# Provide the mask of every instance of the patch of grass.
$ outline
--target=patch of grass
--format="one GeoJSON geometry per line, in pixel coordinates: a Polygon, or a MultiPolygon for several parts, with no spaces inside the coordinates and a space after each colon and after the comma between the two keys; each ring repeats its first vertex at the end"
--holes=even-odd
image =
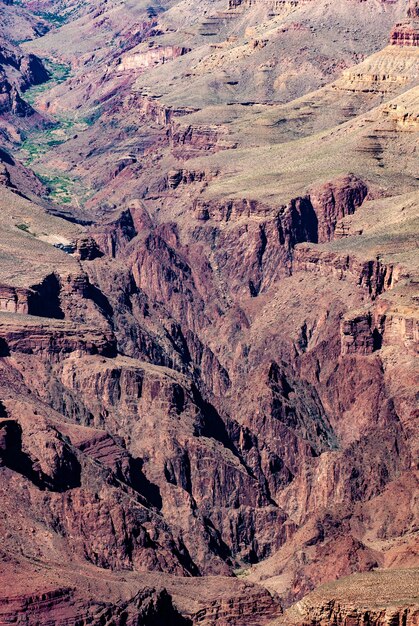
{"type": "Polygon", "coordinates": [[[48,189],[50,198],[60,204],[69,204],[72,202],[73,190],[75,183],[73,179],[68,176],[62,175],[61,176],[55,175],[38,174],[38,177],[41,181],[48,189]]]}
{"type": "MultiPolygon", "coordinates": [[[[55,116],[54,123],[42,128],[29,131],[24,137],[19,153],[19,157],[27,166],[31,166],[40,179],[48,189],[48,195],[51,200],[62,205],[84,202],[93,194],[93,190],[84,188],[78,180],[49,168],[49,153],[72,137],[75,133],[82,132],[92,126],[101,116],[101,107],[96,107],[90,114],[84,117],[73,118],[67,117],[65,113],[55,116]],[[46,160],[42,159],[46,154],[46,160]]],[[[68,79],[71,75],[70,66],[46,59],[44,63],[50,75],[50,79],[46,83],[31,88],[26,91],[25,98],[31,105],[35,104],[37,98],[43,93],[68,79]]]]}
{"type": "MultiPolygon", "coordinates": [[[[47,22],[51,29],[56,29],[67,23],[73,18],[77,17],[77,13],[83,6],[87,6],[87,2],[82,2],[72,9],[69,10],[65,2],[56,2],[54,11],[41,11],[43,10],[33,11],[33,14],[47,22]]],[[[14,4],[25,7],[26,3],[22,0],[14,0],[14,4]]]]}
{"type": "Polygon", "coordinates": [[[57,136],[57,131],[61,130],[57,124],[54,127],[37,131],[34,131],[27,135],[21,145],[21,157],[27,166],[28,165],[32,164],[40,157],[48,152],[52,148],[62,144],[66,141],[66,137],[57,136]]]}

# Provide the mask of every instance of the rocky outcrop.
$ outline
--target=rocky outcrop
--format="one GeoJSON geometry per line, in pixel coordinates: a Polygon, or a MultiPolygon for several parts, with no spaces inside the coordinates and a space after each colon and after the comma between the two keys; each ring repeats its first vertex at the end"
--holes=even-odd
{"type": "Polygon", "coordinates": [[[392,46],[402,46],[415,47],[419,46],[419,24],[412,21],[413,22],[403,22],[396,24],[391,33],[390,38],[390,42],[392,46]]]}
{"type": "Polygon", "coordinates": [[[26,319],[24,328],[19,318],[9,317],[0,317],[0,337],[2,341],[2,348],[3,356],[13,353],[18,353],[30,355],[37,354],[48,354],[51,358],[56,359],[77,351],[81,353],[111,355],[116,354],[115,338],[109,333],[73,325],[65,322],[57,322],[53,323],[43,320],[30,322],[26,319]]]}
{"type": "Polygon", "coordinates": [[[237,144],[228,138],[229,133],[228,128],[214,125],[185,125],[173,122],[171,126],[169,136],[175,155],[184,159],[191,158],[201,152],[214,152],[225,149],[234,149],[237,144]]]}
{"type": "Polygon", "coordinates": [[[229,0],[229,9],[236,9],[243,6],[247,8],[256,5],[260,5],[267,8],[271,11],[277,12],[281,12],[285,9],[292,9],[299,6],[302,3],[310,2],[313,0],[229,0]]]}
{"type": "Polygon", "coordinates": [[[419,127],[419,113],[413,109],[397,103],[384,108],[383,115],[393,122],[395,122],[397,131],[406,131],[408,132],[413,131],[419,127]]]}
{"type": "Polygon", "coordinates": [[[64,243],[58,243],[54,244],[55,247],[63,251],[67,254],[71,254],[82,261],[89,260],[93,260],[104,255],[99,248],[97,243],[93,237],[88,236],[79,238],[72,242],[64,243]]]}
{"type": "Polygon", "coordinates": [[[381,347],[382,343],[382,336],[378,328],[374,328],[372,316],[370,312],[368,312],[346,319],[341,322],[341,349],[342,355],[355,353],[360,354],[370,354],[381,347]]]}
{"type": "Polygon", "coordinates": [[[182,117],[196,111],[196,109],[190,108],[175,108],[168,106],[161,102],[157,96],[155,97],[143,94],[137,97],[135,103],[138,108],[139,115],[144,116],[164,126],[169,126],[173,119],[177,117],[182,117]]]}
{"type": "Polygon", "coordinates": [[[34,113],[32,107],[23,100],[16,86],[14,86],[10,83],[0,66],[0,114],[8,113],[12,113],[12,114],[22,118],[30,116],[34,113]]]}
{"type": "MultiPolygon", "coordinates": [[[[60,320],[64,319],[66,307],[68,315],[75,320],[81,319],[75,313],[75,308],[70,312],[66,306],[67,302],[76,294],[81,298],[85,300],[84,307],[99,307],[103,313],[107,306],[106,299],[89,282],[87,275],[83,273],[76,274],[58,275],[53,273],[47,275],[38,283],[27,288],[13,287],[6,285],[0,285],[0,311],[60,320]]],[[[82,257],[86,260],[102,256],[95,241],[89,238],[84,240],[78,240],[75,245],[63,246],[68,253],[73,253],[77,256],[82,257]]]]}
{"type": "Polygon", "coordinates": [[[25,102],[21,94],[27,89],[33,85],[37,85],[47,81],[50,76],[39,58],[32,54],[27,55],[22,52],[18,47],[6,42],[0,37],[0,114],[10,113],[19,117],[28,117],[34,114],[34,110],[29,104],[25,102]]]}
{"type": "Polygon", "coordinates": [[[31,86],[41,84],[48,80],[49,75],[42,62],[39,58],[32,54],[25,54],[16,46],[11,45],[9,42],[1,41],[0,48],[0,65],[5,71],[7,67],[11,67],[18,72],[17,78],[19,87],[24,91],[31,86]]]}
{"type": "Polygon", "coordinates": [[[342,177],[310,190],[309,195],[310,200],[317,218],[318,226],[318,234],[317,241],[320,243],[332,240],[335,232],[337,222],[344,217],[352,214],[361,206],[367,195],[368,189],[365,183],[357,177],[352,174],[342,177]]]}
{"type": "Polygon", "coordinates": [[[384,302],[378,302],[372,310],[355,315],[353,313],[341,321],[341,346],[342,354],[356,353],[361,354],[370,354],[384,346],[400,346],[409,352],[416,353],[419,345],[419,321],[412,310],[407,307],[394,310],[384,302]]]}
{"type": "MultiPolygon", "coordinates": [[[[341,77],[332,85],[332,89],[357,94],[379,94],[383,96],[398,92],[404,87],[412,83],[412,78],[416,73],[416,55],[413,46],[402,46],[389,45],[381,51],[359,64],[344,71],[341,77]]],[[[403,43],[403,36],[400,32],[400,43],[403,43]]],[[[397,37],[393,43],[397,43],[397,37]]],[[[403,30],[403,25],[399,28],[403,30]]]]}
{"type": "Polygon", "coordinates": [[[39,488],[54,491],[65,491],[80,486],[80,466],[76,457],[58,431],[44,423],[39,423],[22,431],[21,427],[16,421],[5,419],[0,421],[0,465],[4,465],[12,470],[21,474],[27,478],[39,488]]]}
{"type": "Polygon", "coordinates": [[[92,238],[88,247],[90,251],[86,248],[84,254],[79,248],[78,254],[88,255],[85,257],[92,259],[104,254],[114,257],[125,248],[130,241],[137,235],[136,227],[134,222],[135,218],[135,208],[123,210],[117,219],[97,229],[91,229],[92,238]]]}
{"type": "Polygon", "coordinates": [[[262,624],[266,623],[279,614],[279,607],[271,596],[261,591],[248,588],[242,596],[239,592],[235,598],[230,597],[225,593],[194,614],[192,618],[194,626],[214,626],[218,624],[222,624],[226,626],[247,626],[250,618],[254,624],[262,624]]]}
{"type": "Polygon", "coordinates": [[[419,616],[419,608],[415,595],[414,586],[418,576],[418,570],[405,570],[395,571],[393,577],[390,572],[379,571],[368,574],[360,574],[349,577],[336,584],[326,586],[318,591],[311,594],[289,609],[275,624],[306,626],[325,626],[332,623],[359,626],[366,623],[376,626],[401,625],[414,626],[419,616]]]}
{"type": "Polygon", "coordinates": [[[306,244],[302,244],[295,249],[293,260],[293,272],[304,271],[317,273],[323,276],[333,276],[341,280],[349,280],[365,289],[372,299],[392,288],[403,276],[404,272],[402,267],[384,264],[378,259],[366,262],[352,255],[344,255],[319,249],[306,244]]]}
{"type": "Polygon", "coordinates": [[[134,70],[148,69],[155,66],[166,63],[190,52],[191,48],[176,46],[158,46],[156,47],[149,47],[147,50],[128,55],[121,58],[118,67],[119,70],[127,71],[134,70]]]}
{"type": "Polygon", "coordinates": [[[2,285],[0,288],[0,311],[25,314],[29,314],[29,305],[28,303],[30,292],[26,289],[2,285]]]}
{"type": "MultiPolygon", "coordinates": [[[[327,626],[332,623],[350,624],[354,626],[361,626],[366,623],[376,626],[400,625],[415,626],[419,613],[419,609],[415,608],[399,608],[396,606],[388,608],[378,609],[353,608],[351,605],[341,605],[337,602],[332,601],[320,607],[310,608],[305,616],[302,616],[298,622],[298,626],[327,626]]],[[[283,624],[297,623],[284,621],[283,624]]]]}
{"type": "Polygon", "coordinates": [[[169,189],[176,189],[180,185],[188,185],[193,183],[206,182],[210,181],[213,177],[217,175],[217,172],[200,171],[184,169],[173,169],[168,172],[166,180],[166,184],[169,189]]]}
{"type": "Polygon", "coordinates": [[[58,626],[78,622],[82,619],[89,623],[123,623],[129,626],[134,626],[140,622],[145,626],[156,626],[160,623],[170,623],[179,626],[190,626],[191,622],[181,616],[174,606],[170,595],[163,589],[158,590],[145,587],[132,596],[125,600],[112,602],[97,593],[94,600],[88,600],[77,587],[66,587],[57,585],[54,589],[46,589],[39,592],[26,595],[14,595],[0,599],[0,617],[5,623],[12,622],[19,623],[21,615],[25,615],[25,619],[27,626],[34,626],[48,620],[52,620],[58,626]]]}
{"type": "MultiPolygon", "coordinates": [[[[288,231],[293,231],[290,241],[290,246],[305,241],[311,241],[320,243],[332,240],[337,222],[344,217],[352,214],[361,206],[367,195],[368,189],[365,183],[356,176],[349,174],[312,188],[306,196],[294,198],[290,202],[288,206],[282,206],[279,212],[280,227],[284,233],[288,231]],[[300,214],[300,232],[295,231],[298,228],[295,215],[300,214]]],[[[255,200],[231,200],[225,203],[210,202],[198,197],[194,202],[194,211],[199,220],[211,219],[217,221],[233,221],[241,218],[262,217],[272,215],[275,211],[273,207],[255,200]]]]}
{"type": "Polygon", "coordinates": [[[245,217],[249,218],[255,216],[269,216],[273,211],[272,207],[255,200],[239,199],[235,199],[224,202],[219,202],[209,201],[199,197],[194,200],[193,209],[197,219],[204,221],[210,219],[218,222],[227,222],[236,220],[245,217]]]}
{"type": "MultiPolygon", "coordinates": [[[[352,175],[347,175],[313,188],[307,195],[294,198],[286,205],[277,208],[256,200],[236,199],[221,202],[206,199],[201,196],[195,198],[193,206],[195,219],[205,224],[199,232],[204,233],[218,222],[226,222],[231,225],[229,229],[216,228],[218,247],[216,252],[217,266],[221,265],[229,281],[229,289],[234,291],[246,284],[253,298],[281,278],[299,270],[304,255],[303,250],[312,250],[314,254],[323,254],[316,248],[303,248],[298,245],[304,242],[320,243],[332,240],[339,222],[344,216],[351,215],[361,206],[367,194],[367,187],[360,179],[352,175]],[[236,250],[231,256],[223,254],[225,249],[236,250]],[[247,226],[243,226],[243,218],[249,219],[247,226]],[[236,263],[237,259],[245,259],[245,263],[236,263]]],[[[365,275],[376,271],[373,267],[369,268],[365,266],[359,269],[361,285],[376,279],[365,275]]],[[[346,263],[357,263],[353,258],[350,262],[336,257],[336,265],[342,264],[342,271],[346,263]]],[[[391,281],[389,268],[386,279],[382,276],[377,278],[376,283],[391,281]]],[[[324,267],[333,272],[333,262],[326,261],[324,267]]],[[[314,260],[314,264],[319,272],[322,263],[314,260]]]]}
{"type": "Polygon", "coordinates": [[[383,332],[383,340],[386,344],[395,345],[399,345],[408,350],[414,352],[418,352],[419,338],[419,321],[413,311],[387,311],[385,318],[383,332]]]}

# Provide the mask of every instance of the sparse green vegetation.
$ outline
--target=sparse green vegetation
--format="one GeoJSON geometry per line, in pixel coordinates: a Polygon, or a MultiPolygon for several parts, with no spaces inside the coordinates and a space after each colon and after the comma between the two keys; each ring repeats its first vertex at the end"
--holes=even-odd
{"type": "Polygon", "coordinates": [[[64,24],[69,20],[70,14],[63,15],[58,13],[54,13],[41,11],[35,11],[34,14],[49,23],[54,27],[58,27],[64,24]]]}
{"type": "Polygon", "coordinates": [[[50,79],[46,82],[40,85],[37,85],[30,88],[25,92],[25,100],[34,107],[37,98],[43,93],[49,90],[54,86],[63,82],[69,78],[71,73],[71,70],[69,65],[52,61],[48,59],[44,59],[43,62],[50,75],[50,79]]]}
{"type": "Polygon", "coordinates": [[[82,118],[81,122],[85,124],[89,127],[91,126],[101,117],[102,111],[100,107],[97,107],[91,114],[83,118],[82,118]]]}
{"type": "Polygon", "coordinates": [[[19,224],[16,224],[16,227],[21,230],[27,232],[29,232],[29,226],[27,224],[23,223],[19,224]]]}
{"type": "Polygon", "coordinates": [[[48,189],[51,199],[61,204],[70,204],[72,199],[72,194],[75,181],[67,175],[56,176],[52,175],[38,174],[39,178],[48,189]]]}
{"type": "Polygon", "coordinates": [[[21,146],[21,154],[22,158],[27,165],[33,164],[37,159],[48,152],[52,148],[62,144],[68,139],[60,123],[58,123],[52,127],[45,129],[34,131],[27,135],[21,146]]]}
{"type": "Polygon", "coordinates": [[[33,232],[30,231],[30,228],[28,224],[24,223],[15,224],[17,225],[15,226],[20,230],[34,237],[38,236],[33,232]]]}
{"type": "MultiPolygon", "coordinates": [[[[54,12],[50,11],[34,10],[33,14],[48,23],[51,29],[58,28],[67,23],[71,18],[76,16],[77,12],[84,6],[86,5],[86,2],[81,3],[69,11],[64,2],[56,3],[56,6],[54,12]]],[[[14,4],[20,6],[25,6],[25,2],[21,0],[14,0],[14,4]]]]}
{"type": "MultiPolygon", "coordinates": [[[[48,165],[41,164],[42,157],[65,142],[76,133],[82,132],[94,124],[101,114],[101,110],[98,106],[90,115],[76,119],[67,117],[63,115],[55,116],[55,122],[47,127],[37,129],[27,133],[21,145],[20,157],[25,164],[31,166],[48,190],[50,199],[60,204],[70,204],[76,197],[80,200],[84,201],[91,195],[91,191],[84,189],[73,177],[49,169],[48,165]]],[[[33,104],[39,96],[43,92],[64,81],[70,76],[70,70],[68,66],[60,63],[53,62],[46,60],[45,64],[50,72],[51,78],[46,84],[29,89],[25,95],[27,101],[33,104]]]]}

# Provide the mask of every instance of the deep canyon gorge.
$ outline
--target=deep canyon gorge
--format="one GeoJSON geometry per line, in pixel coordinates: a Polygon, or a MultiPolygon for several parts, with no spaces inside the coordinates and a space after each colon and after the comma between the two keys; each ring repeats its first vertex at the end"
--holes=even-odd
{"type": "Polygon", "coordinates": [[[415,626],[419,624],[418,412],[419,3],[415,0],[31,0],[0,0],[0,624],[69,626],[415,626]]]}

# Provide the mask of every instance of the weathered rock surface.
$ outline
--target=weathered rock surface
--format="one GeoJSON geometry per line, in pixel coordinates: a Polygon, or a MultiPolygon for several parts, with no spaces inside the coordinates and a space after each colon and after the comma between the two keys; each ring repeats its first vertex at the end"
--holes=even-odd
{"type": "MultiPolygon", "coordinates": [[[[35,133],[26,125],[25,168],[8,146],[0,151],[0,496],[1,570],[0,621],[15,623],[242,626],[277,624],[414,624],[417,619],[416,572],[417,560],[417,368],[418,324],[415,287],[417,280],[417,48],[413,34],[401,26],[405,3],[250,2],[222,4],[155,6],[98,0],[83,6],[71,0],[59,6],[63,24],[53,23],[49,34],[1,58],[4,67],[2,124],[11,125],[12,113],[35,116],[40,108],[56,123],[35,133]],[[46,78],[33,52],[66,62],[65,77],[58,73],[25,113],[24,92],[46,78]],[[387,48],[389,26],[398,23],[387,48]]],[[[28,5],[48,16],[58,8],[49,0],[28,5]]],[[[416,5],[411,3],[407,19],[415,25],[416,5]]]]}
{"type": "Polygon", "coordinates": [[[419,46],[419,26],[412,22],[407,22],[405,23],[400,23],[396,25],[391,34],[391,45],[404,46],[419,46]]]}
{"type": "MultiPolygon", "coordinates": [[[[9,40],[2,24],[0,28],[0,114],[3,118],[0,122],[0,131],[4,141],[14,141],[14,134],[20,132],[20,125],[25,125],[25,121],[18,124],[17,120],[13,121],[14,117],[19,119],[32,118],[29,124],[35,124],[40,122],[42,118],[24,99],[24,92],[32,86],[38,85],[48,80],[49,75],[41,60],[35,54],[26,54],[16,45],[9,40]],[[8,129],[8,116],[10,120],[10,124],[15,128],[8,129]]],[[[14,11],[14,7],[8,6],[1,11],[6,14],[6,22],[8,13],[14,11]]],[[[5,16],[1,15],[2,21],[5,16]]]]}
{"type": "Polygon", "coordinates": [[[271,623],[276,624],[297,624],[301,626],[316,625],[320,626],[333,623],[359,625],[367,623],[382,626],[390,624],[406,624],[406,626],[414,626],[417,622],[419,608],[417,604],[417,570],[401,570],[393,573],[376,572],[366,575],[357,575],[344,579],[336,585],[330,585],[318,590],[289,609],[282,619],[271,623]]]}

